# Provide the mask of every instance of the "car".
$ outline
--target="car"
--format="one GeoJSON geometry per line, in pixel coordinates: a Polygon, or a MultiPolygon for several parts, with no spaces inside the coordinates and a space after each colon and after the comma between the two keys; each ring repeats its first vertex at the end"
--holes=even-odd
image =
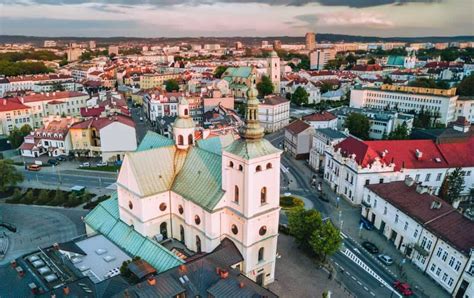
{"type": "Polygon", "coordinates": [[[379,253],[379,250],[376,245],[371,242],[367,241],[364,241],[362,244],[363,247],[369,252],[373,254],[375,254],[379,253]]]}
{"type": "Polygon", "coordinates": [[[90,163],[89,162],[85,162],[81,164],[78,166],[82,168],[85,167],[90,167],[90,163]]]}
{"type": "Polygon", "coordinates": [[[373,230],[374,228],[374,227],[372,223],[366,219],[362,217],[361,217],[360,221],[360,225],[367,230],[373,230]]]}
{"type": "Polygon", "coordinates": [[[143,121],[143,117],[140,117],[139,119],[142,123],[143,121]]]}
{"type": "Polygon", "coordinates": [[[99,162],[101,163],[97,163],[96,166],[99,167],[107,166],[108,165],[107,162],[99,162]]]}
{"type": "Polygon", "coordinates": [[[56,159],[49,159],[48,162],[48,164],[56,166],[59,165],[59,161],[56,159]]]}
{"type": "Polygon", "coordinates": [[[64,156],[60,156],[62,155],[58,156],[57,155],[56,160],[61,161],[65,161],[68,159],[64,156]]]}
{"type": "Polygon", "coordinates": [[[404,296],[409,296],[413,295],[413,291],[412,291],[410,286],[408,283],[404,283],[398,280],[397,280],[393,283],[393,287],[404,296]]]}
{"type": "Polygon", "coordinates": [[[393,264],[393,260],[390,256],[383,254],[379,254],[378,257],[379,260],[386,265],[389,266],[393,264]]]}
{"type": "Polygon", "coordinates": [[[30,171],[39,171],[41,170],[41,166],[36,164],[31,164],[27,166],[27,170],[30,171]]]}

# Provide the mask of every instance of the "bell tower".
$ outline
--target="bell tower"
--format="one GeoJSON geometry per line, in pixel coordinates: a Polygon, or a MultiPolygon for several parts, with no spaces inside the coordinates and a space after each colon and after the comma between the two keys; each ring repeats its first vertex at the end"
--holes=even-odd
{"type": "Polygon", "coordinates": [[[177,147],[180,149],[186,149],[194,144],[194,135],[195,125],[190,115],[189,104],[187,100],[183,97],[179,100],[178,109],[178,115],[176,119],[173,124],[173,138],[177,147]]]}
{"type": "Polygon", "coordinates": [[[278,55],[275,51],[272,51],[269,58],[267,58],[268,66],[268,73],[271,81],[272,81],[274,88],[274,93],[279,94],[280,94],[280,84],[281,78],[280,63],[280,59],[278,55]]]}

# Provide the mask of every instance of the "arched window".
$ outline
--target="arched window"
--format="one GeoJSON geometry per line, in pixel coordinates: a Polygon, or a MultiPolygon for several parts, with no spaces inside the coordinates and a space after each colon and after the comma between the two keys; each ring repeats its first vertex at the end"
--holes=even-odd
{"type": "Polygon", "coordinates": [[[200,218],[197,214],[195,217],[195,221],[196,225],[199,225],[201,222],[200,218]]]}
{"type": "Polygon", "coordinates": [[[133,208],[133,204],[130,200],[128,205],[130,210],[134,209],[133,208]]]}
{"type": "Polygon", "coordinates": [[[256,172],[260,172],[262,169],[262,168],[259,164],[256,168],[256,172]]]}
{"type": "Polygon", "coordinates": [[[185,241],[185,231],[183,225],[180,225],[180,233],[181,241],[184,245],[185,241]]]}
{"type": "Polygon", "coordinates": [[[239,201],[239,189],[237,185],[235,185],[234,190],[234,202],[238,203],[239,201]]]}
{"type": "Polygon", "coordinates": [[[260,198],[261,200],[261,204],[265,204],[267,199],[267,188],[265,187],[264,186],[261,190],[261,194],[260,198]]]}
{"type": "Polygon", "coordinates": [[[238,233],[238,229],[236,225],[234,223],[231,227],[231,230],[233,234],[237,235],[238,233]]]}
{"type": "Polygon", "coordinates": [[[193,138],[192,134],[189,134],[188,137],[188,144],[191,145],[193,144],[193,138]]]}
{"type": "Polygon", "coordinates": [[[267,169],[271,169],[272,168],[272,164],[271,163],[267,163],[266,168],[267,169]]]}
{"type": "Polygon", "coordinates": [[[187,116],[188,114],[188,109],[184,109],[184,115],[187,116]]]}
{"type": "Polygon", "coordinates": [[[178,211],[181,215],[182,214],[184,213],[184,209],[182,205],[179,205],[178,207],[178,211]]]}
{"type": "Polygon", "coordinates": [[[201,240],[199,236],[196,236],[196,252],[199,253],[201,252],[201,240]]]}
{"type": "Polygon", "coordinates": [[[165,211],[167,207],[166,203],[161,203],[159,207],[159,208],[161,211],[165,211]]]}
{"type": "Polygon", "coordinates": [[[178,145],[183,145],[184,141],[184,139],[182,135],[179,135],[178,138],[178,145]]]}
{"type": "Polygon", "coordinates": [[[267,231],[267,227],[266,226],[262,226],[259,230],[259,235],[261,236],[265,235],[267,231]]]}
{"type": "Polygon", "coordinates": [[[264,247],[261,247],[258,251],[258,259],[259,263],[261,261],[263,261],[264,257],[264,247]]]}
{"type": "Polygon", "coordinates": [[[160,232],[163,237],[163,239],[167,239],[168,238],[167,235],[167,222],[164,222],[160,224],[160,232]]]}
{"type": "Polygon", "coordinates": [[[243,166],[241,165],[239,165],[239,171],[243,171],[243,166]]]}
{"type": "Polygon", "coordinates": [[[234,164],[231,160],[229,163],[229,167],[233,168],[234,164]]]}

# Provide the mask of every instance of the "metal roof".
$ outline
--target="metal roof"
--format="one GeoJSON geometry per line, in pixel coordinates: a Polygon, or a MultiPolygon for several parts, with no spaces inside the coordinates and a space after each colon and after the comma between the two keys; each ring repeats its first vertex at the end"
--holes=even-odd
{"type": "Polygon", "coordinates": [[[174,141],[173,140],[156,133],[152,131],[148,131],[143,139],[137,149],[137,151],[142,151],[146,150],[174,145],[174,141]]]}
{"type": "Polygon", "coordinates": [[[233,143],[223,150],[235,155],[243,158],[247,160],[257,158],[263,156],[277,153],[281,153],[282,151],[273,146],[269,141],[265,139],[251,140],[247,140],[242,138],[233,142],[233,143]]]}

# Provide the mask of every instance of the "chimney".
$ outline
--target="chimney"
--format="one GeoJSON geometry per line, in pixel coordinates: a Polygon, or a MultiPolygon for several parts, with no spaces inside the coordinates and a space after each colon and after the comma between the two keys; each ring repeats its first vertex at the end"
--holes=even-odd
{"type": "Polygon", "coordinates": [[[3,101],[3,105],[7,105],[7,100],[5,98],[3,101]]]}
{"type": "Polygon", "coordinates": [[[221,279],[225,279],[228,278],[229,274],[230,273],[226,270],[222,270],[221,269],[220,274],[221,279]]]}
{"type": "Polygon", "coordinates": [[[413,186],[414,182],[415,182],[414,179],[409,176],[406,176],[405,179],[405,184],[409,187],[413,186]]]}
{"type": "Polygon", "coordinates": [[[53,247],[55,250],[59,250],[59,244],[58,243],[54,243],[53,246],[53,247]]]}
{"type": "Polygon", "coordinates": [[[420,194],[428,193],[428,188],[424,186],[420,183],[418,183],[416,187],[416,192],[420,194]]]}
{"type": "Polygon", "coordinates": [[[440,209],[442,205],[442,202],[435,200],[433,200],[431,204],[430,209],[440,209]]]}
{"type": "Polygon", "coordinates": [[[418,149],[417,148],[415,154],[417,159],[420,160],[421,160],[423,153],[418,149]]]}
{"type": "Polygon", "coordinates": [[[151,277],[148,277],[147,282],[150,286],[152,286],[156,285],[156,280],[153,276],[149,276],[151,277]]]}
{"type": "Polygon", "coordinates": [[[239,288],[244,288],[245,286],[245,284],[241,281],[239,284],[239,288]]]}
{"type": "Polygon", "coordinates": [[[66,296],[70,294],[70,289],[66,284],[63,288],[63,292],[65,296],[66,294],[66,296]]]}

